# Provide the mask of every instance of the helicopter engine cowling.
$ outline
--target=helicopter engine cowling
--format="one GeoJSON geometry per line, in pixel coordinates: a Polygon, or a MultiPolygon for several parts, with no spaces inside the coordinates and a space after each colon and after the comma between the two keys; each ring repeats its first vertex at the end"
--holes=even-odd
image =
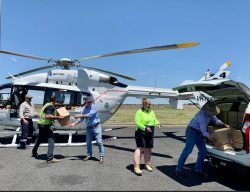
{"type": "Polygon", "coordinates": [[[107,76],[100,76],[99,81],[100,82],[114,84],[112,83],[117,83],[118,81],[115,77],[107,76]]]}
{"type": "MultiPolygon", "coordinates": [[[[85,71],[88,75],[89,81],[93,83],[91,84],[95,84],[98,83],[98,85],[101,83],[109,84],[112,85],[125,88],[126,86],[127,88],[127,85],[119,82],[117,78],[115,78],[115,77],[100,73],[95,71],[85,69],[82,71],[85,71]]],[[[78,73],[79,77],[82,76],[84,76],[84,74],[78,73]]],[[[83,77],[82,80],[84,79],[83,77]]]]}
{"type": "Polygon", "coordinates": [[[99,80],[99,82],[104,83],[106,83],[120,87],[124,87],[124,88],[128,86],[124,84],[119,82],[120,81],[116,80],[118,79],[112,76],[108,76],[100,75],[99,80]]]}

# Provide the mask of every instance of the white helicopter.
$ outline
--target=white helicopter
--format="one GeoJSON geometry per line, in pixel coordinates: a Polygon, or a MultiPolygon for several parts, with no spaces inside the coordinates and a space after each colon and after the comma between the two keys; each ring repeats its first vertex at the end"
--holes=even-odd
{"type": "MultiPolygon", "coordinates": [[[[20,104],[24,101],[24,96],[28,94],[33,96],[33,102],[37,108],[38,108],[45,104],[52,95],[56,96],[58,103],[57,107],[63,106],[66,107],[70,114],[71,121],[74,121],[74,114],[81,112],[83,107],[83,98],[87,96],[92,96],[96,103],[100,113],[101,123],[107,121],[118,109],[124,101],[126,97],[137,97],[146,96],[150,98],[169,98],[169,101],[172,107],[178,108],[182,107],[180,100],[194,97],[190,94],[179,94],[178,92],[171,89],[148,87],[130,86],[118,81],[115,77],[116,76],[130,80],[134,80],[136,79],[124,75],[104,70],[91,67],[81,66],[80,63],[87,60],[112,56],[145,52],[183,48],[191,47],[199,44],[195,42],[185,43],[152,47],[112,53],[82,58],[83,59],[72,60],[65,58],[57,60],[39,57],[13,52],[2,50],[0,50],[0,53],[29,58],[31,59],[47,61],[50,65],[30,70],[15,75],[11,75],[6,79],[12,79],[11,83],[4,84],[0,86],[0,126],[5,127],[9,126],[16,127],[20,127],[19,108],[20,104]],[[52,69],[46,73],[42,73],[26,76],[22,76],[33,72],[54,67],[60,68],[62,69],[52,69]],[[78,68],[83,67],[80,69],[70,69],[74,67],[78,68]],[[110,74],[115,76],[106,75],[105,73],[110,74]]],[[[75,129],[81,129],[85,128],[85,121],[75,127],[75,129]]],[[[54,126],[59,129],[63,128],[57,121],[54,126]]],[[[36,128],[38,119],[34,119],[34,125],[36,128]]],[[[69,129],[69,127],[65,125],[64,129],[69,129]]]]}

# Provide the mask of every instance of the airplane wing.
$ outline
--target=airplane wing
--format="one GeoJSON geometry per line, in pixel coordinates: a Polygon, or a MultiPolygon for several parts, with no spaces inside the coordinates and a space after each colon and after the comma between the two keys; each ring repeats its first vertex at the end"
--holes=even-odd
{"type": "Polygon", "coordinates": [[[178,109],[183,109],[182,100],[187,100],[194,99],[194,95],[190,92],[182,93],[178,93],[178,91],[175,91],[171,89],[163,88],[146,87],[138,86],[128,86],[128,93],[127,97],[132,97],[139,98],[143,97],[143,96],[151,99],[160,98],[168,98],[170,103],[171,107],[178,109]]]}

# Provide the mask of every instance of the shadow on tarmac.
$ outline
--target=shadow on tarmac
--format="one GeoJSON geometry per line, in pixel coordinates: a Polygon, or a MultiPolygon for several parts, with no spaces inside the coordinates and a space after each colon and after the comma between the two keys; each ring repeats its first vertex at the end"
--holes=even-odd
{"type": "Polygon", "coordinates": [[[185,143],[186,141],[186,140],[185,138],[184,140],[185,136],[176,136],[175,133],[177,132],[161,132],[166,135],[166,137],[174,139],[185,143]]]}
{"type": "MultiPolygon", "coordinates": [[[[34,158],[38,160],[43,160],[43,161],[47,160],[47,154],[41,154],[36,157],[34,158]]],[[[66,157],[62,155],[55,155],[53,156],[57,159],[63,159],[66,157]]]]}
{"type": "MultiPolygon", "coordinates": [[[[114,149],[126,151],[134,153],[135,149],[133,149],[117,146],[104,144],[105,147],[114,149]]],[[[173,158],[173,157],[168,155],[154,152],[152,152],[152,156],[155,156],[165,158],[173,158]]]]}
{"type": "Polygon", "coordinates": [[[194,163],[186,165],[185,166],[183,170],[183,176],[178,178],[175,174],[175,170],[176,166],[174,165],[156,166],[156,170],[157,169],[167,176],[179,183],[185,186],[190,187],[200,185],[203,183],[216,182],[222,185],[237,191],[249,191],[250,188],[249,175],[237,172],[228,168],[217,168],[211,167],[211,165],[206,161],[204,165],[204,172],[208,175],[204,176],[196,175],[193,170],[195,165],[194,163]]]}

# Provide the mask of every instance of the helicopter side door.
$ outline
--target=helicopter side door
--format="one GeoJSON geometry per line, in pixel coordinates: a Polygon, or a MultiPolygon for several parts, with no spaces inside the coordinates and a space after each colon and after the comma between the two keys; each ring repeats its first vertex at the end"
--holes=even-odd
{"type": "MultiPolygon", "coordinates": [[[[52,88],[48,88],[45,93],[44,100],[44,104],[48,102],[49,102],[49,98],[52,96],[56,97],[56,108],[65,107],[68,111],[70,115],[69,120],[70,122],[74,122],[75,121],[74,116],[76,114],[82,113],[81,112],[84,106],[84,98],[91,95],[89,94],[91,93],[75,91],[70,90],[56,89],[52,88]]],[[[57,120],[56,122],[55,120],[54,125],[56,128],[60,128],[61,127],[57,120]]],[[[84,126],[85,123],[83,122],[74,127],[76,128],[79,128],[84,126]]]]}

